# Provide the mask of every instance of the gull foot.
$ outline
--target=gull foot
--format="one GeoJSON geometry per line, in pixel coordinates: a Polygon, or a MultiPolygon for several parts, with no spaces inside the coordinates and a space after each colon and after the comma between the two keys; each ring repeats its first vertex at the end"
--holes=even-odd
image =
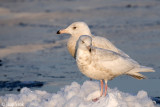
{"type": "Polygon", "coordinates": [[[91,100],[93,101],[94,102],[98,101],[100,97],[96,98],[91,100]]]}

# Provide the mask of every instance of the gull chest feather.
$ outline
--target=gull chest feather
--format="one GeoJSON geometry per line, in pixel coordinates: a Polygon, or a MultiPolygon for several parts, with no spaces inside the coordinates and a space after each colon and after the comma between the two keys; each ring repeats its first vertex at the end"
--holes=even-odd
{"type": "Polygon", "coordinates": [[[78,49],[77,52],[76,60],[78,67],[83,74],[87,74],[84,72],[88,71],[89,67],[89,66],[91,63],[91,58],[89,52],[78,49]]]}
{"type": "Polygon", "coordinates": [[[68,41],[67,46],[69,52],[72,56],[73,58],[75,55],[76,43],[78,39],[77,37],[70,37],[68,41]]]}

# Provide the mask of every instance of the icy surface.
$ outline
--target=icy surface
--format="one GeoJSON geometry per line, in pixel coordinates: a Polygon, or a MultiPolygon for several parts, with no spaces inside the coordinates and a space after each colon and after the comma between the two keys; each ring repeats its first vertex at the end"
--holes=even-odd
{"type": "Polygon", "coordinates": [[[19,92],[21,93],[16,95],[14,94],[10,94],[3,96],[0,97],[0,103],[4,105],[16,105],[20,104],[26,107],[153,107],[155,106],[152,100],[148,97],[147,92],[142,90],[137,93],[137,95],[133,95],[126,93],[122,92],[115,88],[116,89],[108,89],[108,93],[106,97],[101,97],[97,102],[93,102],[92,99],[97,97],[100,95],[99,86],[98,82],[88,81],[86,81],[82,84],[84,85],[81,85],[76,82],[72,82],[71,85],[68,85],[66,86],[56,93],[48,93],[45,91],[38,90],[32,91],[32,90],[28,88],[24,88],[19,92]]]}

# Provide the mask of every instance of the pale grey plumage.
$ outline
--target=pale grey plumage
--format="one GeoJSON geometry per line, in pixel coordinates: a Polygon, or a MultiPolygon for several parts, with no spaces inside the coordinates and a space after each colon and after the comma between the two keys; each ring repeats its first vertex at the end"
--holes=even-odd
{"type": "Polygon", "coordinates": [[[139,73],[140,72],[154,72],[154,70],[152,68],[139,65],[138,63],[129,57],[126,56],[115,52],[110,50],[94,47],[92,45],[92,38],[86,35],[84,35],[79,38],[77,45],[76,59],[78,67],[83,74],[90,78],[99,80],[103,80],[107,81],[112,79],[120,75],[121,75],[125,74],[133,77],[137,79],[143,79],[146,77],[139,73]]]}
{"type": "Polygon", "coordinates": [[[67,46],[69,52],[75,59],[75,51],[76,43],[81,35],[87,35],[91,37],[92,39],[92,44],[93,46],[106,49],[111,50],[118,53],[123,54],[125,56],[129,57],[129,56],[119,49],[107,39],[103,37],[97,36],[92,35],[90,30],[87,24],[83,22],[75,22],[73,23],[66,28],[58,31],[57,34],[59,34],[66,33],[71,34],[71,35],[68,41],[67,46]]]}

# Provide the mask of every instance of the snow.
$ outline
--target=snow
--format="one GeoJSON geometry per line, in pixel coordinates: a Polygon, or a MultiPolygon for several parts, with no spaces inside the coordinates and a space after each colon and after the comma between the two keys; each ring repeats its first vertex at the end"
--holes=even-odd
{"type": "Polygon", "coordinates": [[[137,93],[137,95],[130,95],[132,94],[122,92],[115,88],[114,89],[108,88],[108,93],[106,97],[101,97],[97,102],[93,102],[92,99],[100,95],[99,83],[94,81],[86,81],[81,85],[76,82],[72,82],[71,85],[66,85],[66,86],[56,93],[47,93],[46,91],[38,90],[32,91],[31,89],[27,88],[22,88],[19,94],[6,94],[5,96],[1,96],[0,98],[0,102],[2,105],[3,106],[16,106],[35,107],[152,107],[156,106],[150,98],[148,97],[147,92],[142,90],[137,93]]]}

